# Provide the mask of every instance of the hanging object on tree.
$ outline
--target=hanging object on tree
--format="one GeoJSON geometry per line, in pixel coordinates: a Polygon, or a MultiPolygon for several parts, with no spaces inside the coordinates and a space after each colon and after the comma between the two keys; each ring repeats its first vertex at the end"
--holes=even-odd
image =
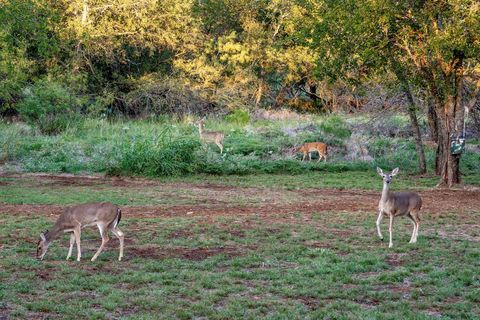
{"type": "Polygon", "coordinates": [[[453,155],[457,155],[461,154],[465,152],[465,138],[463,137],[459,137],[455,138],[452,138],[451,143],[451,154],[453,155]]]}
{"type": "Polygon", "coordinates": [[[464,119],[462,136],[461,137],[457,136],[455,139],[452,135],[451,143],[451,147],[450,145],[452,155],[457,155],[461,154],[465,152],[465,143],[466,123],[469,111],[469,107],[465,106],[465,114],[464,119]]]}

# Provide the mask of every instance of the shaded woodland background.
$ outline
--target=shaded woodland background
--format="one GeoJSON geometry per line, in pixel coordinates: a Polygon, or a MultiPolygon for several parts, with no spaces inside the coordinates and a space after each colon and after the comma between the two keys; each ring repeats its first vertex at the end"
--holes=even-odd
{"type": "Polygon", "coordinates": [[[297,0],[237,0],[135,1],[77,0],[73,1],[7,0],[0,4],[0,109],[3,117],[16,117],[39,128],[44,134],[58,134],[80,115],[99,117],[125,116],[131,118],[147,118],[167,114],[176,116],[213,114],[226,115],[239,110],[278,109],[287,107],[302,112],[350,113],[368,111],[377,117],[385,110],[406,113],[410,120],[421,173],[426,171],[425,159],[418,117],[428,122],[430,140],[436,143],[436,170],[442,184],[453,185],[460,181],[460,156],[449,153],[451,140],[461,136],[466,109],[470,111],[469,133],[474,134],[479,125],[480,55],[480,6],[478,1],[457,0],[441,1],[409,1],[297,0]]]}

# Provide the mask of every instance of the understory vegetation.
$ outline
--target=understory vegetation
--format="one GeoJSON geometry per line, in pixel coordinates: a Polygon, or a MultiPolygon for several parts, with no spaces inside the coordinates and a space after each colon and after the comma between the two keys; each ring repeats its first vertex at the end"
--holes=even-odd
{"type": "MultiPolygon", "coordinates": [[[[180,121],[167,118],[138,121],[95,119],[83,119],[68,123],[64,132],[57,135],[44,135],[37,127],[22,123],[0,123],[0,157],[4,171],[66,173],[105,173],[109,175],[132,175],[153,177],[185,175],[202,173],[219,175],[267,173],[299,174],[314,171],[340,172],[349,171],[366,171],[378,166],[389,168],[399,166],[401,170],[413,174],[417,169],[417,159],[413,142],[408,136],[408,122],[405,117],[395,116],[375,122],[365,117],[315,116],[305,116],[300,120],[286,120],[274,121],[262,119],[245,121],[208,120],[206,124],[207,129],[225,132],[225,152],[221,155],[217,146],[200,142],[194,117],[187,117],[180,121]],[[312,162],[301,162],[302,154],[294,153],[294,147],[312,141],[323,141],[329,146],[329,157],[327,162],[317,162],[318,156],[312,152],[312,162]],[[390,137],[384,135],[386,126],[393,130],[390,137]],[[367,154],[356,154],[361,150],[367,154]]],[[[469,152],[462,159],[462,172],[466,175],[480,172],[480,153],[469,152]]],[[[427,148],[427,161],[431,171],[434,165],[434,148],[427,148]]]]}

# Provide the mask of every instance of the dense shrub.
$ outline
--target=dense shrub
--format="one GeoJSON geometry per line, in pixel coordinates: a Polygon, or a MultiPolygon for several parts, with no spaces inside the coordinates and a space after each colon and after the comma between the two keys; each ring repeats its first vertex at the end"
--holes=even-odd
{"type": "Polygon", "coordinates": [[[123,102],[122,111],[128,115],[135,117],[142,117],[163,115],[167,114],[169,115],[182,116],[190,114],[205,114],[215,110],[215,105],[208,102],[200,96],[199,92],[184,86],[181,82],[171,79],[166,78],[161,80],[145,79],[136,80],[133,84],[133,89],[124,95],[121,100],[123,102]]]}
{"type": "Polygon", "coordinates": [[[196,160],[196,150],[200,145],[199,140],[188,139],[168,141],[167,142],[141,137],[136,138],[125,144],[122,154],[118,163],[114,164],[107,168],[107,173],[112,175],[125,174],[129,174],[151,176],[166,176],[186,174],[195,172],[196,160]]]}
{"type": "Polygon", "coordinates": [[[230,123],[233,123],[239,125],[246,125],[250,120],[250,113],[246,110],[238,108],[231,113],[225,117],[225,120],[230,123]]]}
{"type": "Polygon", "coordinates": [[[17,109],[23,120],[32,125],[37,126],[40,131],[45,134],[57,134],[64,131],[74,119],[79,105],[78,99],[68,90],[60,84],[56,82],[45,80],[41,80],[24,90],[22,100],[17,104],[17,109]]]}

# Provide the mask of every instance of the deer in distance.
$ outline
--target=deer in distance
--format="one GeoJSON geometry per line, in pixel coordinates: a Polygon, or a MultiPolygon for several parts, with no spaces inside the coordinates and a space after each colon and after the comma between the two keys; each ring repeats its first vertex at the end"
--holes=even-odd
{"type": "Polygon", "coordinates": [[[299,147],[295,149],[295,152],[299,152],[303,153],[303,156],[302,161],[305,161],[308,153],[309,161],[311,161],[311,152],[317,151],[319,153],[319,157],[317,161],[318,162],[323,158],[325,163],[327,161],[327,157],[328,153],[327,150],[327,146],[325,143],[319,142],[313,142],[309,143],[306,143],[299,147]]]}
{"type": "Polygon", "coordinates": [[[99,229],[102,240],[100,247],[90,261],[95,261],[98,256],[102,251],[105,245],[109,240],[108,231],[110,231],[119,239],[120,245],[120,251],[118,259],[120,262],[123,256],[124,234],[118,227],[121,219],[121,211],[118,206],[107,202],[101,202],[103,203],[83,204],[66,208],[57,220],[51,230],[40,234],[40,239],[37,246],[37,259],[43,260],[44,257],[52,241],[59,237],[61,233],[71,232],[70,241],[70,246],[66,260],[70,259],[75,241],[77,245],[77,261],[80,261],[81,257],[80,238],[82,229],[86,227],[96,225],[99,229]]]}
{"type": "Polygon", "coordinates": [[[220,149],[221,155],[223,152],[223,147],[224,133],[215,131],[205,131],[204,129],[204,125],[205,119],[203,118],[196,123],[198,124],[200,140],[206,143],[215,143],[220,149]]]}
{"type": "Polygon", "coordinates": [[[378,207],[379,213],[376,223],[377,230],[379,238],[383,241],[383,237],[380,228],[380,224],[384,215],[389,216],[389,248],[393,247],[392,235],[393,221],[395,217],[406,216],[413,222],[413,232],[409,243],[416,243],[417,239],[420,220],[419,212],[422,206],[422,200],[419,194],[415,192],[389,192],[389,186],[393,177],[398,174],[400,168],[396,168],[390,173],[384,173],[382,169],[377,166],[377,172],[383,179],[383,188],[378,207]]]}

